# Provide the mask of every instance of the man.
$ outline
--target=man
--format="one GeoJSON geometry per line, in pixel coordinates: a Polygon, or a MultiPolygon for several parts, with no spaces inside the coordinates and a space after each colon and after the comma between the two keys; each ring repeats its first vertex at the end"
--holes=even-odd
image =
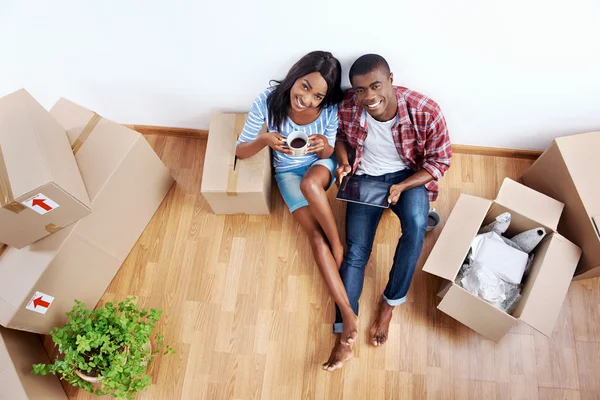
{"type": "MultiPolygon", "coordinates": [[[[393,85],[393,75],[386,60],[379,55],[368,54],[356,59],[349,72],[352,88],[347,91],[338,112],[339,126],[335,150],[339,166],[336,172],[338,186],[345,175],[354,174],[361,178],[392,183],[388,200],[391,209],[400,219],[402,231],[396,250],[387,285],[378,303],[375,321],[370,330],[372,345],[379,346],[386,342],[393,309],[404,302],[423,246],[430,203],[438,197],[438,181],[450,167],[451,146],[444,118],[439,107],[433,100],[406,88],[393,85]]],[[[363,286],[365,269],[371,253],[376,230],[384,209],[356,203],[347,203],[346,220],[346,238],[348,247],[340,272],[353,310],[358,316],[358,302],[363,286]]],[[[344,323],[337,308],[334,328],[337,338],[329,360],[322,367],[330,372],[342,367],[342,363],[352,358],[352,346],[341,343],[339,337],[344,323]]]]}

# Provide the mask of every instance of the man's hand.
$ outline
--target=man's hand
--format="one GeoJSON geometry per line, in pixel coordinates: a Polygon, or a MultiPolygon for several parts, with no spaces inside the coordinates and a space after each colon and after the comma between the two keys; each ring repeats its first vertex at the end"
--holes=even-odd
{"type": "Polygon", "coordinates": [[[336,181],[336,185],[339,187],[344,177],[352,172],[352,167],[348,164],[344,164],[339,166],[336,170],[335,175],[336,181]]]}
{"type": "Polygon", "coordinates": [[[397,184],[396,185],[392,185],[390,189],[390,194],[388,198],[388,203],[392,204],[390,205],[395,205],[399,199],[400,196],[404,189],[403,185],[397,184]]]}
{"type": "Polygon", "coordinates": [[[260,137],[264,142],[268,146],[274,150],[281,152],[285,154],[293,154],[293,152],[290,148],[286,146],[286,140],[283,136],[276,132],[267,132],[260,135],[260,137]]]}
{"type": "Polygon", "coordinates": [[[309,141],[309,146],[306,152],[306,154],[317,153],[317,154],[323,150],[328,145],[328,141],[324,135],[316,134],[315,134],[308,137],[309,141]]]}

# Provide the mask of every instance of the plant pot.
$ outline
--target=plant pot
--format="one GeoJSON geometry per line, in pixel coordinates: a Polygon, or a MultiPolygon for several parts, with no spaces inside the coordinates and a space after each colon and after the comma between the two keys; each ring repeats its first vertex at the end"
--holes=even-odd
{"type": "MultiPolygon", "coordinates": [[[[89,376],[79,370],[74,370],[78,377],[85,381],[92,383],[94,389],[101,389],[101,382],[104,378],[104,376],[95,377],[89,376]]],[[[148,359],[140,361],[140,366],[147,366],[150,358],[149,356],[148,359]]],[[[152,349],[152,344],[149,338],[144,347],[152,349]]],[[[123,351],[127,353],[129,349],[126,347],[123,351]]]]}
{"type": "Polygon", "coordinates": [[[93,388],[96,389],[100,389],[101,387],[101,382],[104,378],[104,376],[94,377],[86,375],[82,372],[79,370],[75,370],[75,372],[79,378],[92,384],[93,388]]]}

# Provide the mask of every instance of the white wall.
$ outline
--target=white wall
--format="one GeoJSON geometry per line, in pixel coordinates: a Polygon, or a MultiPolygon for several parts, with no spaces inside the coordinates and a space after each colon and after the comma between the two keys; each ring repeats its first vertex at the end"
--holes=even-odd
{"type": "Polygon", "coordinates": [[[378,52],[388,59],[398,83],[424,93],[440,103],[448,121],[453,143],[543,149],[554,136],[600,129],[600,6],[598,0],[507,0],[503,1],[311,0],[288,2],[283,0],[137,1],[123,0],[69,1],[65,0],[41,1],[0,0],[0,96],[25,86],[47,108],[60,96],[67,97],[119,122],[207,129],[210,113],[219,110],[247,110],[256,94],[266,87],[270,78],[281,78],[298,58],[312,49],[331,50],[343,63],[346,86],[348,69],[353,59],[366,52],[378,52]]]}

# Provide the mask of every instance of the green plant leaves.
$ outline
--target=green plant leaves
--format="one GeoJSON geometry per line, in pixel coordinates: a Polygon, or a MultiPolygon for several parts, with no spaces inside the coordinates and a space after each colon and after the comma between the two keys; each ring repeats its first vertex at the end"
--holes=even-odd
{"type": "Polygon", "coordinates": [[[65,326],[52,328],[50,333],[62,356],[52,364],[34,364],[32,373],[44,375],[51,373],[72,384],[94,394],[103,395],[108,394],[118,398],[132,399],[138,391],[142,390],[151,384],[151,380],[145,371],[151,360],[159,354],[173,354],[174,350],[169,346],[164,346],[162,333],[157,333],[155,349],[150,344],[150,338],[163,311],[155,309],[140,309],[135,303],[135,298],[131,297],[117,304],[110,302],[95,310],[87,310],[84,303],[76,300],[73,309],[67,313],[69,321],[65,326]],[[79,370],[91,376],[103,377],[99,389],[77,376],[75,370],[79,370]]]}

